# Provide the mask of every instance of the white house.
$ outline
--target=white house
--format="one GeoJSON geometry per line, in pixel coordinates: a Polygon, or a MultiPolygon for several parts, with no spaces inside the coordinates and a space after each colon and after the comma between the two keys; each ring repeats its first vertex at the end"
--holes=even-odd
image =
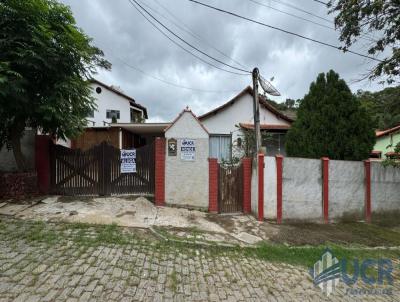
{"type": "MultiPolygon", "coordinates": [[[[243,135],[243,131],[247,129],[252,129],[254,124],[253,115],[253,89],[249,86],[228,102],[201,116],[199,118],[202,123],[210,133],[210,157],[218,158],[220,160],[230,160],[232,157],[241,155],[239,150],[242,143],[243,135]]],[[[271,155],[280,154],[285,155],[285,135],[294,120],[276,109],[266,101],[265,97],[260,95],[259,99],[260,103],[260,122],[261,130],[270,133],[267,139],[262,142],[267,151],[267,155],[271,155]]]]}
{"type": "Polygon", "coordinates": [[[93,96],[96,100],[97,109],[87,118],[88,122],[88,126],[92,127],[105,126],[113,122],[113,117],[117,123],[131,123],[140,122],[148,118],[147,109],[143,106],[139,104],[131,97],[122,92],[118,87],[107,85],[97,80],[93,79],[91,82],[92,92],[93,96]]]}

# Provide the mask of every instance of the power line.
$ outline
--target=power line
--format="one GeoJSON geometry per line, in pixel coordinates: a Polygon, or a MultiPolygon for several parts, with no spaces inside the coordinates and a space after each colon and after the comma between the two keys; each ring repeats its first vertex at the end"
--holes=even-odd
{"type": "Polygon", "coordinates": [[[206,64],[207,64],[215,68],[232,74],[241,75],[247,75],[249,74],[240,73],[228,70],[225,69],[215,65],[205,60],[199,56],[195,54],[181,45],[170,37],[164,32],[145,15],[139,8],[135,6],[136,5],[130,1],[132,0],[128,0],[131,5],[154,27],[162,34],[173,43],[186,52],[190,54],[206,64]]]}
{"type": "Polygon", "coordinates": [[[261,6],[274,10],[279,12],[293,17],[304,21],[309,22],[322,27],[335,31],[335,28],[316,22],[291,13],[278,9],[269,5],[264,4],[254,0],[249,0],[249,1],[261,6]]]}
{"type": "Polygon", "coordinates": [[[217,48],[212,45],[211,43],[207,42],[207,39],[191,30],[190,27],[181,20],[166,7],[163,5],[157,0],[152,0],[155,2],[171,16],[171,17],[177,21],[177,22],[174,21],[170,19],[147,4],[142,2],[141,3],[147,7],[155,13],[159,15],[173,24],[180,29],[184,31],[194,38],[201,42],[202,42],[226,58],[244,68],[249,68],[247,67],[217,48]],[[179,25],[180,22],[183,26],[179,25]]]}
{"type": "Polygon", "coordinates": [[[311,41],[315,43],[330,47],[338,50],[351,53],[362,57],[381,62],[383,62],[382,60],[347,49],[345,51],[342,47],[338,46],[311,38],[302,35],[277,27],[258,21],[239,15],[235,13],[218,8],[195,0],[187,0],[189,1],[214,10],[248,21],[259,25],[273,29],[307,40],[311,41]]]}
{"type": "Polygon", "coordinates": [[[195,91],[199,92],[210,93],[220,93],[233,92],[237,92],[237,90],[211,90],[196,88],[185,86],[171,82],[159,77],[157,77],[148,73],[141,69],[130,64],[118,57],[114,56],[113,57],[115,58],[123,64],[132,69],[148,77],[161,82],[165,83],[165,84],[179,88],[195,91]]]}
{"type": "Polygon", "coordinates": [[[322,5],[328,6],[328,3],[318,0],[314,0],[312,1],[316,2],[320,4],[324,4],[322,5]]]}
{"type": "MultiPolygon", "coordinates": [[[[174,32],[171,30],[156,18],[144,8],[135,0],[132,0],[134,2],[144,11],[154,20],[169,32],[181,41],[190,47],[213,60],[221,64],[229,67],[236,70],[251,74],[251,72],[247,70],[233,66],[213,57],[205,52],[194,46],[182,38],[174,32]]],[[[131,0],[130,0],[128,1],[132,4],[131,0]]]]}

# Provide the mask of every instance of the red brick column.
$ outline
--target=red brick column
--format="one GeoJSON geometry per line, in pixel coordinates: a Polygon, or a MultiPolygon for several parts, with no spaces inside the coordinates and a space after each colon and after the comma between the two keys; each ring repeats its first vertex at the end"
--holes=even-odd
{"type": "Polygon", "coordinates": [[[264,218],[264,154],[258,154],[258,220],[263,222],[264,218]]]}
{"type": "Polygon", "coordinates": [[[243,171],[243,211],[246,215],[247,214],[251,212],[251,177],[252,169],[251,171],[252,159],[250,158],[244,158],[242,159],[243,171]]]}
{"type": "Polygon", "coordinates": [[[282,221],[282,188],[283,180],[282,182],[283,166],[283,156],[281,155],[276,155],[276,159],[277,185],[277,222],[279,225],[282,221]]]}
{"type": "Polygon", "coordinates": [[[366,160],[364,161],[365,175],[365,219],[369,224],[371,221],[371,162],[370,160],[366,160]]]}
{"type": "Polygon", "coordinates": [[[155,206],[165,206],[165,138],[157,137],[155,140],[155,206]]]}
{"type": "Polygon", "coordinates": [[[50,144],[52,144],[52,141],[49,135],[36,135],[35,140],[35,166],[37,173],[37,178],[38,182],[39,192],[43,194],[49,194],[50,190],[50,144]]]}
{"type": "Polygon", "coordinates": [[[216,158],[209,158],[209,206],[208,211],[210,212],[217,213],[218,211],[218,163],[216,158]]]}
{"type": "Polygon", "coordinates": [[[323,198],[323,214],[324,222],[327,223],[329,222],[329,158],[325,157],[321,158],[322,164],[323,184],[322,194],[323,198]]]}

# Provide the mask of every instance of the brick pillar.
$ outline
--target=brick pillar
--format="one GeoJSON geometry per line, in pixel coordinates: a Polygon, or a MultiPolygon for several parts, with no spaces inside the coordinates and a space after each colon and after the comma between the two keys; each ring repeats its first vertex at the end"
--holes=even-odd
{"type": "Polygon", "coordinates": [[[283,180],[282,182],[283,166],[283,156],[281,155],[276,155],[276,162],[277,190],[277,222],[279,225],[282,221],[282,188],[283,180]]]}
{"type": "Polygon", "coordinates": [[[165,206],[165,138],[157,137],[155,140],[155,206],[165,206]]]}
{"type": "Polygon", "coordinates": [[[258,220],[263,222],[264,218],[264,154],[258,154],[258,220]]]}
{"type": "Polygon", "coordinates": [[[323,218],[325,223],[329,223],[329,159],[330,158],[324,157],[320,160],[322,161],[322,165],[323,185],[322,191],[323,203],[323,218]]]}
{"type": "Polygon", "coordinates": [[[371,162],[370,160],[366,160],[364,161],[365,175],[365,219],[369,224],[371,221],[371,162]]]}
{"type": "Polygon", "coordinates": [[[36,135],[35,140],[35,166],[37,174],[38,185],[40,193],[45,194],[49,194],[50,190],[50,144],[52,144],[52,141],[49,135],[36,135]]]}
{"type": "Polygon", "coordinates": [[[209,206],[208,211],[210,212],[217,213],[218,211],[218,163],[216,158],[209,158],[209,206]]]}
{"type": "Polygon", "coordinates": [[[251,167],[252,163],[252,159],[250,158],[244,158],[242,159],[243,171],[243,211],[246,215],[247,214],[251,212],[251,177],[252,169],[251,167]]]}

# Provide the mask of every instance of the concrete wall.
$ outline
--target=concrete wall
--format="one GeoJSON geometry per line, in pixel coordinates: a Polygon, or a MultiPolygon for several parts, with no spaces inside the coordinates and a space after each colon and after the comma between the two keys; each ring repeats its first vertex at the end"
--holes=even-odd
{"type": "Polygon", "coordinates": [[[269,157],[265,157],[264,178],[264,214],[265,218],[270,219],[276,219],[277,199],[277,187],[276,166],[276,162],[275,157],[271,157],[267,156],[269,157]]]}
{"type": "Polygon", "coordinates": [[[209,197],[208,193],[209,187],[208,154],[209,156],[209,135],[190,111],[184,111],[171,127],[165,133],[166,145],[165,195],[167,204],[173,204],[194,207],[208,208],[209,197]],[[187,161],[181,160],[181,154],[180,147],[183,139],[195,139],[196,148],[195,161],[187,161]],[[178,148],[176,156],[168,156],[167,143],[169,138],[176,138],[178,148]]]}
{"type": "MultiPolygon", "coordinates": [[[[31,129],[29,130],[25,130],[25,133],[21,140],[21,148],[27,162],[28,168],[33,171],[35,167],[35,142],[36,130],[31,129]]],[[[0,172],[13,172],[17,171],[17,167],[12,150],[7,150],[6,146],[3,146],[0,151],[0,172]]]]}
{"type": "Polygon", "coordinates": [[[282,202],[283,220],[319,220],[322,216],[322,183],[321,162],[320,160],[297,158],[285,158],[283,161],[283,197],[282,202]]]}
{"type": "Polygon", "coordinates": [[[364,218],[365,192],[365,179],[364,164],[363,162],[330,160],[329,165],[329,218],[334,220],[348,217],[355,220],[364,218]]]}
{"type": "Polygon", "coordinates": [[[400,211],[400,168],[388,167],[383,167],[380,163],[376,162],[371,162],[371,190],[372,210],[372,214],[376,213],[396,211],[400,211]]]}
{"type": "Polygon", "coordinates": [[[253,160],[252,168],[251,187],[251,212],[257,216],[258,214],[258,171],[257,167],[256,162],[257,161],[253,160]]]}

